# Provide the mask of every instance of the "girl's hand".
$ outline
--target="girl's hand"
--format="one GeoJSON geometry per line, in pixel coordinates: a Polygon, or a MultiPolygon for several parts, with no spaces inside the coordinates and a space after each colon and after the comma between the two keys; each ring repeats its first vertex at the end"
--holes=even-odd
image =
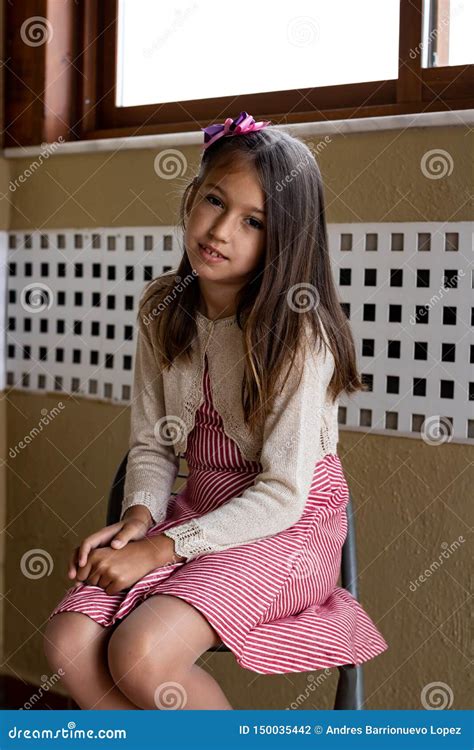
{"type": "Polygon", "coordinates": [[[132,517],[105,527],[84,539],[80,546],[75,548],[70,557],[68,571],[68,577],[72,579],[76,577],[78,566],[80,570],[86,565],[88,558],[90,552],[98,547],[104,547],[110,544],[117,548],[122,548],[130,541],[144,539],[150,524],[140,519],[132,517]]]}
{"type": "Polygon", "coordinates": [[[80,569],[77,575],[77,582],[98,586],[104,589],[108,595],[113,595],[132,586],[148,573],[173,561],[174,543],[171,539],[161,534],[152,537],[131,543],[126,549],[116,550],[109,548],[93,550],[89,556],[86,565],[80,569]]]}

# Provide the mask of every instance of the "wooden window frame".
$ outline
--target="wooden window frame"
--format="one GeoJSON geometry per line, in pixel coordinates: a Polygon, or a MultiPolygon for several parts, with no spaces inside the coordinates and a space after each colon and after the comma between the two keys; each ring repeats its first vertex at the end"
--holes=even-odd
{"type": "Polygon", "coordinates": [[[5,73],[5,110],[4,147],[25,146],[60,140],[71,141],[192,131],[243,110],[249,111],[258,119],[269,119],[276,124],[298,123],[468,109],[474,106],[474,65],[421,68],[422,0],[400,0],[399,66],[398,79],[317,87],[313,88],[128,107],[115,107],[115,71],[117,26],[117,0],[23,0],[19,3],[5,3],[6,28],[4,69],[5,73]],[[22,41],[20,32],[23,22],[34,16],[45,17],[55,30],[49,42],[40,46],[29,46],[22,41]]]}

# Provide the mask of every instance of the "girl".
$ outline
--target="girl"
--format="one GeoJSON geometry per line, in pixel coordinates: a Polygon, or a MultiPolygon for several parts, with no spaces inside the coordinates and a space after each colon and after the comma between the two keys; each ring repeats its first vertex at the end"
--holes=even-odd
{"type": "Polygon", "coordinates": [[[86,538],[70,558],[69,577],[77,581],[51,613],[45,635],[45,651],[53,669],[63,668],[65,685],[81,709],[232,709],[218,682],[194,663],[210,647],[225,643],[243,668],[262,674],[301,672],[364,662],[388,649],[387,643],[359,603],[344,589],[337,586],[342,546],[347,533],[346,510],[348,488],[338,454],[338,394],[361,389],[350,327],[338,301],[331,274],[321,175],[314,157],[303,142],[245,113],[204,129],[204,148],[199,173],[185,189],[180,213],[185,249],[177,271],[163,274],[148,285],[140,301],[131,415],[131,436],[121,520],[86,538]],[[170,497],[182,454],[190,474],[182,492],[170,497]]]}

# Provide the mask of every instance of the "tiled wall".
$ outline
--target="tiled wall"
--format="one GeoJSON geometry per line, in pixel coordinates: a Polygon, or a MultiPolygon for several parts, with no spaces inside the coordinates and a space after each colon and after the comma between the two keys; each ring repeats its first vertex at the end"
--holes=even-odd
{"type": "MultiPolygon", "coordinates": [[[[473,313],[472,226],[469,222],[445,223],[409,223],[387,224],[329,224],[329,241],[335,278],[342,304],[352,323],[360,369],[370,390],[349,398],[341,397],[339,415],[341,427],[387,434],[406,434],[436,442],[474,439],[473,313]]],[[[46,232],[10,232],[8,240],[7,318],[6,385],[22,389],[75,392],[94,398],[129,401],[133,369],[135,317],[138,298],[146,281],[178,265],[181,255],[181,244],[176,227],[126,227],[119,229],[100,228],[89,231],[65,229],[46,232]]]]}

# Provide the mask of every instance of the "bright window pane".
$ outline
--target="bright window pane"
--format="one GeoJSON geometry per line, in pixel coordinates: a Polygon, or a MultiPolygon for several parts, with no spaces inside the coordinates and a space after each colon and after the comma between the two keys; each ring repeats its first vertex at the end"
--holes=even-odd
{"type": "Polygon", "coordinates": [[[472,39],[472,31],[474,27],[474,0],[423,0],[423,24],[422,67],[439,67],[470,64],[474,63],[474,45],[472,39]]]}
{"type": "Polygon", "coordinates": [[[399,0],[293,0],[289,3],[278,3],[273,0],[241,0],[237,3],[204,0],[198,4],[187,0],[119,0],[117,80],[116,106],[124,106],[181,101],[379,80],[397,79],[398,73],[399,0]]]}

